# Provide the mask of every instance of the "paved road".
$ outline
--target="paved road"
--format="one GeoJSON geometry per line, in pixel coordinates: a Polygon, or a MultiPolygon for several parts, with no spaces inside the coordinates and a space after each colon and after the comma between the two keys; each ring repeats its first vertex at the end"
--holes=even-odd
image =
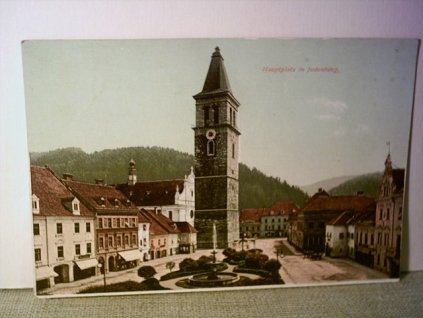
{"type": "MultiPolygon", "coordinates": [[[[388,278],[388,276],[382,273],[361,265],[351,260],[342,258],[336,259],[323,257],[321,260],[312,260],[303,258],[303,255],[297,251],[284,239],[260,239],[253,242],[251,241],[245,244],[245,248],[260,248],[267,255],[271,258],[277,258],[274,249],[274,245],[282,241],[286,248],[290,250],[292,255],[285,255],[279,258],[282,265],[280,272],[282,278],[286,284],[298,284],[319,283],[341,281],[378,279],[388,278]]],[[[198,259],[201,255],[211,255],[211,250],[200,250],[192,254],[180,254],[150,261],[142,263],[141,266],[146,265],[153,265],[158,273],[154,276],[159,279],[163,275],[170,271],[166,268],[166,262],[174,261],[176,265],[173,271],[178,270],[178,265],[183,259],[188,258],[198,259]]],[[[74,294],[83,289],[89,286],[102,286],[104,283],[102,275],[74,282],[63,284],[58,284],[50,290],[55,294],[74,294]]],[[[107,273],[106,278],[106,283],[109,284],[130,280],[140,282],[144,279],[137,276],[137,268],[124,271],[107,273]]],[[[174,289],[179,288],[175,284],[178,279],[161,282],[162,286],[174,289]]],[[[218,261],[223,259],[222,250],[219,250],[217,256],[218,261]]]]}

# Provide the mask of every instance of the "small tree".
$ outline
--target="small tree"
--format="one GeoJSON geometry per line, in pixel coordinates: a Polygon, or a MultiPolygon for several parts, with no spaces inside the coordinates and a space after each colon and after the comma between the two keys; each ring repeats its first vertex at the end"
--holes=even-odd
{"type": "Polygon", "coordinates": [[[170,261],[166,263],[166,268],[170,270],[171,273],[172,269],[177,265],[172,261],[170,261]]]}
{"type": "Polygon", "coordinates": [[[211,263],[213,261],[213,257],[212,256],[208,256],[202,255],[197,261],[198,267],[201,268],[205,269],[207,268],[207,264],[211,263]]]}
{"type": "Polygon", "coordinates": [[[198,267],[198,262],[191,258],[185,258],[179,265],[179,267],[181,271],[189,271],[196,270],[198,267]]]}
{"type": "Polygon", "coordinates": [[[153,266],[143,266],[138,269],[138,276],[143,278],[146,280],[153,277],[157,272],[156,271],[153,266]]]}
{"type": "Polygon", "coordinates": [[[271,273],[272,279],[274,283],[276,283],[280,282],[280,277],[279,270],[281,267],[282,266],[278,260],[274,259],[270,259],[264,264],[263,268],[271,273]]]}

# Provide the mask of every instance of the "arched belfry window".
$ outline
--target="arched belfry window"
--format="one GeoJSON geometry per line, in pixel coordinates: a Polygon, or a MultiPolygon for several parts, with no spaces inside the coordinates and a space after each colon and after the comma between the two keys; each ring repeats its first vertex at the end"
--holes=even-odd
{"type": "Polygon", "coordinates": [[[207,154],[208,156],[212,156],[215,155],[215,142],[212,140],[208,140],[207,145],[207,154]]]}
{"type": "Polygon", "coordinates": [[[207,126],[208,126],[210,122],[209,115],[209,109],[210,111],[209,107],[204,107],[204,125],[207,126]]]}
{"type": "Polygon", "coordinates": [[[214,117],[214,124],[218,124],[219,122],[219,109],[217,105],[213,107],[214,117]]]}

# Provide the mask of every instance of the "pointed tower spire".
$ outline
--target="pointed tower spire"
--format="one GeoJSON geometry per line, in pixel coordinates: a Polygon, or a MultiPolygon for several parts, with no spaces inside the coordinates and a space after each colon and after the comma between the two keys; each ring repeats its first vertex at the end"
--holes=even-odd
{"type": "Polygon", "coordinates": [[[224,64],[224,60],[221,54],[218,45],[212,55],[210,64],[209,68],[204,84],[202,91],[199,95],[209,93],[227,92],[231,92],[231,90],[229,82],[224,64]]]}

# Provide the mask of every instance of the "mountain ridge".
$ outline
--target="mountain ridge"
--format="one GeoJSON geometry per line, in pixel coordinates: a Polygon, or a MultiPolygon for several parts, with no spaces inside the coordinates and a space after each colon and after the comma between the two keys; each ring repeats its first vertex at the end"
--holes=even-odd
{"type": "MultiPolygon", "coordinates": [[[[101,179],[110,184],[127,183],[128,161],[133,159],[136,165],[138,181],[151,181],[171,179],[180,179],[187,175],[194,164],[195,157],[192,155],[169,148],[155,146],[151,147],[127,147],[97,151],[86,153],[80,148],[74,147],[57,149],[45,152],[30,152],[30,164],[41,166],[48,165],[59,177],[65,173],[70,173],[74,176],[75,180],[92,183],[97,179],[101,179]]],[[[256,168],[251,168],[240,162],[239,181],[240,185],[239,202],[239,209],[267,207],[278,201],[293,202],[301,206],[309,198],[299,187],[290,185],[276,177],[268,176],[256,168]]]]}

